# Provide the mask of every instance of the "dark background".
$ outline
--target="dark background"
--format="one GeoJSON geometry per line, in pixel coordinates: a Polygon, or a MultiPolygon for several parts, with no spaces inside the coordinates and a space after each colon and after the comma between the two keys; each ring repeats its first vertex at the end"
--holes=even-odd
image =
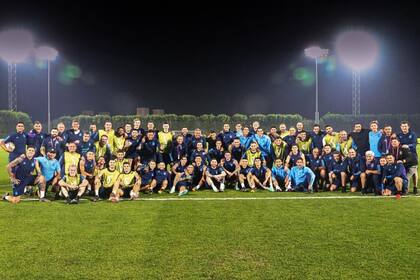
{"type": "MultiPolygon", "coordinates": [[[[299,113],[307,117],[313,117],[315,99],[314,86],[306,87],[292,77],[295,67],[305,67],[313,72],[314,63],[303,56],[303,49],[315,43],[330,49],[334,56],[334,42],[339,32],[354,28],[361,28],[373,34],[379,42],[381,52],[375,67],[363,73],[361,79],[362,113],[418,113],[420,82],[418,78],[418,69],[420,42],[418,38],[419,25],[415,8],[395,3],[346,1],[333,4],[316,1],[300,1],[295,4],[249,6],[244,3],[232,8],[213,4],[173,6],[163,4],[154,6],[120,4],[63,2],[56,7],[50,5],[19,3],[10,4],[2,3],[0,14],[0,30],[12,27],[22,27],[32,31],[37,45],[48,44],[58,49],[61,57],[53,64],[52,90],[53,117],[80,113],[83,109],[116,114],[134,114],[136,106],[166,109],[168,113],[186,114],[221,113],[299,113]],[[71,85],[63,85],[57,78],[67,64],[77,65],[82,71],[82,77],[73,80],[71,85]]],[[[335,71],[325,71],[325,65],[320,66],[320,115],[328,112],[351,113],[351,71],[337,61],[335,71]]],[[[35,119],[46,120],[46,70],[37,68],[33,62],[18,66],[18,109],[27,112],[35,119]]],[[[7,64],[0,62],[0,108],[7,108],[7,64]]]]}

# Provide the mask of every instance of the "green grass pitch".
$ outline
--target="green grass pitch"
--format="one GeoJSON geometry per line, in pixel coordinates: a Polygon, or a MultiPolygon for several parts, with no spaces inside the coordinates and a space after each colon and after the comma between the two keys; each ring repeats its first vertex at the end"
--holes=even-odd
{"type": "MultiPolygon", "coordinates": [[[[231,192],[217,194],[205,191],[191,194],[186,198],[246,198],[255,197],[259,200],[181,200],[169,201],[147,200],[114,204],[103,202],[95,203],[84,201],[79,205],[66,205],[60,201],[44,204],[36,202],[23,202],[17,206],[0,202],[0,279],[420,279],[420,258],[418,213],[420,213],[420,198],[411,196],[398,200],[390,198],[366,198],[336,199],[342,194],[313,194],[321,199],[306,199],[309,195],[299,194],[258,192],[254,194],[231,192]],[[276,200],[277,197],[301,199],[276,200]]],[[[0,175],[0,191],[9,190],[7,174],[3,170],[0,175]]],[[[3,152],[0,156],[0,168],[4,170],[7,159],[3,152]]],[[[171,195],[152,195],[151,198],[177,198],[171,195]]]]}

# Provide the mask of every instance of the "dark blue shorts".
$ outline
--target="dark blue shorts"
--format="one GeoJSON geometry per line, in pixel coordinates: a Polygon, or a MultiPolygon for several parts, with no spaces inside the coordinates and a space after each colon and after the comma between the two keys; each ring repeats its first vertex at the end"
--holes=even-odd
{"type": "Polygon", "coordinates": [[[103,199],[107,199],[109,198],[113,188],[111,187],[107,188],[101,187],[99,189],[99,197],[103,199]]]}
{"type": "Polygon", "coordinates": [[[25,188],[27,186],[34,185],[35,183],[36,176],[32,175],[31,175],[22,179],[18,178],[16,178],[20,180],[20,183],[16,185],[13,185],[13,196],[19,196],[24,194],[25,188]]]}

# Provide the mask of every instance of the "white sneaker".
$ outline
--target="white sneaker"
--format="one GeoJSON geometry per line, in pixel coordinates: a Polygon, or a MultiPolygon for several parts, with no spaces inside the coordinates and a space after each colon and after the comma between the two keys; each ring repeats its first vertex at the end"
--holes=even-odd
{"type": "Polygon", "coordinates": [[[211,186],[214,192],[219,192],[219,190],[213,185],[211,186]]]}
{"type": "Polygon", "coordinates": [[[172,186],[171,191],[170,189],[170,194],[176,193],[175,192],[175,186],[172,186]]]}
{"type": "Polygon", "coordinates": [[[222,182],[220,185],[220,191],[223,192],[224,192],[225,188],[225,186],[222,182]]]}

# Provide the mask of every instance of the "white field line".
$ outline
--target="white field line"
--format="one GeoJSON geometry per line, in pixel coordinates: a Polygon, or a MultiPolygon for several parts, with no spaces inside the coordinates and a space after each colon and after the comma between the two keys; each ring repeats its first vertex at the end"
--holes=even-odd
{"type": "MultiPolygon", "coordinates": [[[[185,197],[153,198],[141,198],[135,201],[221,201],[244,200],[318,200],[351,199],[386,199],[393,198],[396,196],[311,196],[302,196],[280,197],[224,197],[201,197],[203,198],[195,197],[185,197]]],[[[38,201],[38,198],[26,198],[21,201],[38,201]]],[[[413,198],[420,198],[420,196],[415,196],[411,195],[409,196],[403,196],[402,199],[413,198]]],[[[121,199],[121,201],[130,201],[127,199],[121,199]]],[[[88,199],[82,198],[81,200],[90,200],[88,199]]],[[[65,200],[60,200],[63,202],[65,200]]]]}

